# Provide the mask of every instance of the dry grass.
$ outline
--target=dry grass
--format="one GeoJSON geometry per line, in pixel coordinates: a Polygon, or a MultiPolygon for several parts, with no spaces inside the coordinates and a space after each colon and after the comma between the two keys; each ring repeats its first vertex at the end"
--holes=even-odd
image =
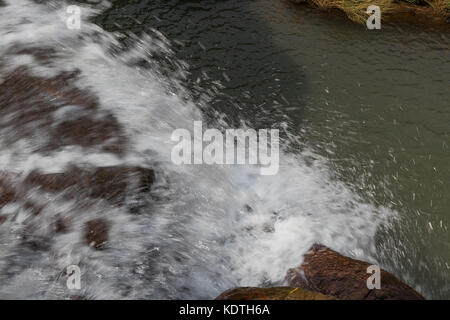
{"type": "Polygon", "coordinates": [[[450,17],[450,0],[426,0],[427,3],[430,7],[434,14],[441,16],[448,17],[450,17]]]}
{"type": "MultiPolygon", "coordinates": [[[[323,10],[334,9],[338,9],[342,11],[353,21],[360,23],[365,23],[368,16],[366,12],[368,6],[373,5],[378,5],[380,8],[382,13],[388,12],[392,10],[392,4],[393,0],[329,0],[310,0],[314,5],[323,10]]],[[[446,1],[448,0],[441,0],[446,1]]]]}
{"type": "MultiPolygon", "coordinates": [[[[349,19],[358,23],[365,23],[369,14],[365,13],[369,5],[376,5],[380,7],[382,15],[392,13],[402,8],[402,3],[406,3],[411,6],[415,2],[421,0],[401,0],[397,1],[393,0],[308,0],[314,5],[320,9],[324,10],[335,9],[342,11],[347,15],[349,19]]],[[[433,15],[446,17],[450,17],[450,0],[425,0],[429,8],[433,15]]],[[[423,9],[425,6],[413,5],[413,6],[423,9]]]]}

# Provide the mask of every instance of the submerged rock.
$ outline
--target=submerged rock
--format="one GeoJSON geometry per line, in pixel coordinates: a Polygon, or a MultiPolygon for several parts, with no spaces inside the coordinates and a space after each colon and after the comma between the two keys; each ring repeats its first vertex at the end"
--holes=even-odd
{"type": "Polygon", "coordinates": [[[0,172],[0,209],[7,204],[14,201],[17,197],[17,195],[13,187],[11,186],[12,182],[7,174],[0,172]]]}
{"type": "Polygon", "coordinates": [[[105,249],[110,229],[110,223],[102,218],[92,219],[85,223],[78,226],[76,222],[82,212],[94,208],[96,203],[106,201],[94,210],[105,212],[113,207],[118,207],[132,214],[140,213],[142,208],[146,208],[150,191],[155,178],[153,169],[134,166],[124,166],[94,167],[85,167],[69,166],[63,172],[46,174],[36,170],[24,176],[0,170],[0,225],[17,220],[19,209],[24,215],[23,230],[19,232],[24,244],[29,246],[35,243],[46,243],[50,240],[41,241],[43,232],[49,239],[54,235],[67,234],[82,227],[81,241],[97,250],[105,249]],[[52,211],[49,204],[58,200],[73,200],[74,206],[69,209],[52,211]]]}
{"type": "Polygon", "coordinates": [[[367,289],[367,280],[371,274],[367,273],[367,269],[371,264],[344,256],[322,245],[314,245],[306,255],[302,265],[288,271],[286,279],[290,286],[334,296],[340,299],[357,300],[382,300],[386,299],[399,300],[420,300],[424,298],[413,289],[385,270],[381,269],[381,289],[367,289]]]}
{"type": "MultiPolygon", "coordinates": [[[[50,154],[65,147],[76,146],[114,154],[118,156],[123,156],[126,148],[127,139],[120,123],[112,113],[100,108],[99,99],[93,93],[86,89],[80,89],[74,84],[79,76],[79,69],[71,72],[63,72],[51,78],[42,78],[33,75],[31,70],[24,67],[20,67],[7,73],[3,78],[0,84],[0,130],[3,142],[7,145],[12,145],[24,139],[28,140],[37,153],[50,154]]],[[[26,48],[18,46],[14,46],[6,53],[14,55],[29,55],[44,64],[51,63],[51,58],[56,54],[52,49],[40,48],[26,48]]]]}
{"type": "Polygon", "coordinates": [[[78,195],[82,195],[91,198],[103,199],[115,205],[123,205],[128,194],[136,197],[138,194],[149,192],[155,178],[153,169],[139,167],[121,166],[98,167],[87,169],[73,166],[61,173],[56,173],[46,174],[35,171],[31,172],[25,179],[25,184],[33,187],[37,187],[46,192],[65,192],[67,196],[74,197],[78,195]]]}
{"type": "Polygon", "coordinates": [[[331,296],[326,295],[316,292],[309,291],[304,289],[291,287],[276,287],[268,288],[246,287],[242,287],[229,290],[223,293],[216,298],[218,300],[336,300],[336,298],[331,296]]]}
{"type": "Polygon", "coordinates": [[[58,233],[68,233],[71,228],[71,223],[72,221],[68,218],[61,217],[57,217],[55,224],[54,222],[55,232],[58,233]]]}
{"type": "Polygon", "coordinates": [[[109,228],[109,223],[104,219],[100,218],[98,219],[94,219],[87,222],[85,228],[85,236],[84,238],[87,244],[91,246],[95,249],[100,250],[104,249],[108,240],[109,228]]]}

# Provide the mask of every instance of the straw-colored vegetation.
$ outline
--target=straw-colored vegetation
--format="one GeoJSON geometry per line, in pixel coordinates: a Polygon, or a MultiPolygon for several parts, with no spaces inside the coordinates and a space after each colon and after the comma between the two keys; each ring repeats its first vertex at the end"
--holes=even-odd
{"type": "Polygon", "coordinates": [[[431,8],[434,13],[434,14],[446,17],[450,17],[450,0],[426,0],[426,2],[430,8],[431,8]]]}
{"type": "MultiPolygon", "coordinates": [[[[360,23],[365,23],[369,14],[366,13],[368,6],[373,5],[379,6],[383,15],[398,12],[404,12],[405,8],[430,15],[443,18],[450,18],[450,0],[306,0],[308,2],[322,10],[337,9],[344,12],[351,20],[360,23]]],[[[292,0],[295,2],[303,2],[304,0],[292,0]]]]}

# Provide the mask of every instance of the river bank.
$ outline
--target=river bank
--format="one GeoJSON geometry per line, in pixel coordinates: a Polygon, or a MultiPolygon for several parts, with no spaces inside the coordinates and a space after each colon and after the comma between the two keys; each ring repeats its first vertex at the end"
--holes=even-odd
{"type": "Polygon", "coordinates": [[[369,15],[366,12],[368,5],[376,5],[380,7],[381,11],[381,17],[382,21],[397,23],[410,23],[433,26],[448,26],[450,19],[450,0],[413,0],[409,1],[403,0],[399,1],[391,0],[369,1],[359,0],[289,0],[293,3],[307,5],[317,8],[324,11],[337,11],[346,15],[351,20],[357,23],[365,24],[369,15]]]}

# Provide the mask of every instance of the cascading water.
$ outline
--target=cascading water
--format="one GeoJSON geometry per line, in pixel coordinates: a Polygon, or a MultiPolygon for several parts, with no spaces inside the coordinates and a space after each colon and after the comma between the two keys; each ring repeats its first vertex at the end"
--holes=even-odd
{"type": "MultiPolygon", "coordinates": [[[[31,121],[18,125],[17,114],[35,112],[34,96],[26,97],[19,103],[4,101],[0,130],[0,170],[18,182],[32,172],[51,173],[66,172],[70,166],[98,167],[127,165],[155,169],[155,181],[139,214],[132,214],[122,206],[116,206],[99,200],[86,207],[80,199],[68,199],[36,188],[27,191],[25,198],[8,202],[0,208],[0,215],[9,217],[0,227],[0,298],[63,298],[74,296],[66,287],[64,271],[68,265],[78,265],[82,271],[82,289],[76,294],[84,298],[102,299],[213,298],[223,291],[235,286],[253,285],[258,286],[282,282],[288,268],[298,266],[302,261],[302,256],[314,242],[325,244],[341,252],[373,261],[375,231],[379,225],[395,214],[386,208],[374,206],[331,177],[322,158],[307,151],[280,154],[280,170],[275,176],[261,176],[255,166],[245,165],[227,166],[207,165],[177,166],[169,160],[173,144],[170,138],[176,128],[192,128],[194,120],[202,120],[202,111],[209,108],[205,102],[194,103],[180,83],[188,66],[173,57],[170,42],[156,31],[138,40],[132,48],[123,51],[119,39],[126,35],[109,33],[87,20],[98,12],[84,6],[81,30],[69,30],[66,26],[65,4],[43,5],[26,0],[8,0],[0,10],[0,77],[3,87],[11,74],[23,75],[21,86],[26,88],[30,81],[46,83],[61,74],[77,74],[70,79],[79,92],[74,104],[55,105],[51,112],[33,117],[31,121]],[[80,118],[95,121],[110,117],[109,128],[117,129],[114,135],[105,129],[107,139],[98,140],[93,136],[90,143],[62,143],[56,148],[47,148],[52,139],[64,139],[64,134],[57,136],[49,132],[63,122],[80,118]],[[111,224],[106,250],[95,250],[82,242],[83,225],[91,218],[106,218],[111,224]],[[51,228],[54,217],[61,214],[70,218],[73,225],[67,233],[55,234],[51,228]],[[98,108],[95,112],[82,109],[76,102],[86,98],[87,92],[97,100],[98,108]],[[176,71],[161,70],[157,57],[169,58],[176,71]],[[39,203],[42,208],[37,216],[24,203],[27,198],[39,203]],[[106,147],[120,141],[120,152],[106,147]],[[22,134],[26,128],[31,134],[22,134]]],[[[59,86],[52,81],[40,98],[53,105],[52,94],[59,86]]],[[[223,128],[227,125],[218,121],[214,125],[223,128]]]]}

